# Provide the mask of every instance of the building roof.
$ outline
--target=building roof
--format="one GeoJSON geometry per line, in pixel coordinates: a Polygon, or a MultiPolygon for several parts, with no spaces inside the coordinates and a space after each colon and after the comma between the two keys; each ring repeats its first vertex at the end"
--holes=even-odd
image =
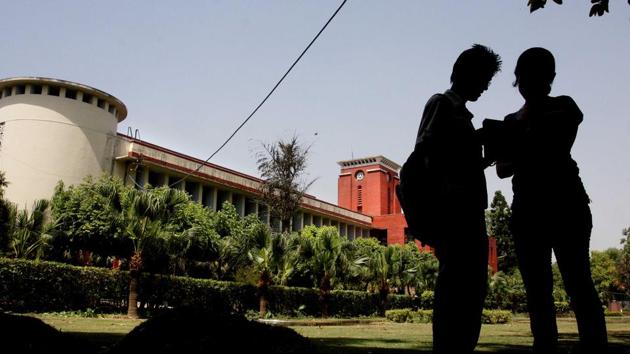
{"type": "Polygon", "coordinates": [[[127,117],[127,109],[124,103],[112,95],[98,89],[82,84],[65,80],[42,77],[14,77],[10,78],[0,79],[0,89],[9,86],[24,84],[53,85],[86,92],[94,96],[105,100],[116,108],[116,117],[119,123],[127,117]]]}
{"type": "Polygon", "coordinates": [[[339,161],[338,163],[341,167],[348,168],[352,168],[356,167],[367,166],[377,164],[387,167],[397,172],[401,167],[401,166],[394,162],[381,155],[377,156],[367,157],[349,160],[343,161],[339,161]]]}
{"type": "MultiPolygon", "coordinates": [[[[259,187],[263,180],[219,165],[214,164],[153,144],[119,133],[118,136],[129,143],[125,151],[118,151],[116,159],[133,159],[140,160],[145,164],[155,165],[182,174],[189,174],[195,178],[205,180],[255,196],[260,194],[259,187]]],[[[309,194],[305,195],[301,204],[302,209],[309,210],[324,215],[329,215],[339,219],[344,219],[353,223],[369,227],[372,222],[372,217],[319,199],[309,194]]]]}

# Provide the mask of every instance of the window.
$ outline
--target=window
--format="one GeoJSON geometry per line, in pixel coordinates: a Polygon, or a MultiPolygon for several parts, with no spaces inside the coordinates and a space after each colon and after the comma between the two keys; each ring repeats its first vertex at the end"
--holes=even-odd
{"type": "Polygon", "coordinates": [[[83,93],[82,101],[89,104],[92,104],[93,97],[92,95],[87,93],[83,93]]]}
{"type": "Polygon", "coordinates": [[[97,105],[99,108],[103,108],[104,110],[105,106],[105,100],[100,98],[97,101],[97,105]]]}
{"type": "Polygon", "coordinates": [[[60,88],[55,86],[49,86],[48,89],[48,95],[55,96],[59,96],[60,94],[60,88]]]}
{"type": "Polygon", "coordinates": [[[6,87],[5,89],[4,87],[3,93],[3,97],[8,97],[12,95],[12,87],[6,87]]]}
{"type": "Polygon", "coordinates": [[[2,147],[2,143],[4,132],[5,122],[0,122],[0,151],[2,147]]]}
{"type": "Polygon", "coordinates": [[[158,187],[164,185],[164,179],[165,181],[164,175],[158,172],[153,170],[149,170],[148,177],[148,184],[154,187],[158,187]]]}
{"type": "Polygon", "coordinates": [[[67,98],[72,99],[76,99],[77,95],[77,91],[72,89],[66,89],[65,96],[67,98]]]}
{"type": "Polygon", "coordinates": [[[32,85],[30,88],[30,93],[33,94],[42,94],[42,86],[40,85],[32,85]]]}
{"type": "Polygon", "coordinates": [[[25,85],[17,85],[16,88],[15,93],[16,95],[20,95],[25,94],[26,89],[25,85]]]}
{"type": "Polygon", "coordinates": [[[111,105],[109,105],[108,110],[109,113],[115,114],[115,106],[111,105]]]}

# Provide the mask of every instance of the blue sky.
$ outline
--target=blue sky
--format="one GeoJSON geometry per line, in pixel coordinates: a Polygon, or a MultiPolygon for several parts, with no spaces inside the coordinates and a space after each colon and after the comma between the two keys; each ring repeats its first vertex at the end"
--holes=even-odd
{"type": "MultiPolygon", "coordinates": [[[[351,0],[259,113],[212,162],[257,176],[254,155],[262,143],[297,135],[313,148],[308,174],[318,179],[309,192],[323,199],[336,202],[338,168],[336,161],[364,156],[383,155],[402,164],[412,147],[423,106],[429,96],[448,88],[451,66],[458,53],[475,43],[487,44],[503,57],[504,67],[481,100],[468,106],[479,125],[483,117],[499,118],[519,108],[523,101],[512,86],[514,61],[524,49],[534,46],[545,46],[557,56],[557,75],[552,94],[572,96],[586,115],[573,150],[591,199],[595,225],[591,244],[594,249],[618,247],[622,228],[630,226],[630,119],[627,106],[630,95],[630,7],[623,1],[612,2],[612,12],[602,18],[588,18],[589,1],[572,1],[560,6],[551,3],[544,9],[530,15],[525,0],[433,1],[397,1],[351,0]]],[[[22,1],[5,4],[0,14],[1,54],[0,77],[43,76],[64,79],[91,85],[117,96],[128,106],[129,116],[118,128],[123,133],[129,126],[139,129],[143,139],[205,160],[253,109],[328,18],[341,1],[324,0],[246,1],[219,0],[175,2],[157,1],[22,1]]],[[[486,170],[489,191],[500,190],[511,200],[510,182],[498,180],[492,170],[486,170]]],[[[553,212],[562,202],[551,197],[540,204],[541,212],[553,212]]]]}

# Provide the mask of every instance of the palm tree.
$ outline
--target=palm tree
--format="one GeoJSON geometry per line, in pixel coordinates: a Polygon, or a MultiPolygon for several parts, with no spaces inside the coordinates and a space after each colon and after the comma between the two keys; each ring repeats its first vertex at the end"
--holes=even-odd
{"type": "Polygon", "coordinates": [[[4,199],[4,189],[8,186],[9,182],[7,180],[3,171],[0,171],[0,254],[5,251],[8,247],[10,237],[9,233],[11,224],[11,203],[4,199]]]}
{"type": "Polygon", "coordinates": [[[264,245],[248,252],[248,258],[252,261],[259,276],[257,284],[257,292],[259,299],[259,314],[262,319],[267,313],[269,287],[274,284],[285,285],[289,277],[293,271],[293,261],[294,261],[288,240],[289,235],[277,234],[271,234],[265,225],[266,234],[264,232],[264,245]]]}
{"type": "Polygon", "coordinates": [[[15,204],[8,204],[9,209],[8,216],[9,225],[8,230],[10,251],[10,255],[16,258],[37,259],[42,255],[49,238],[47,231],[49,227],[49,215],[48,211],[49,203],[47,200],[39,200],[35,202],[31,211],[25,210],[18,210],[15,204]]]}
{"type": "Polygon", "coordinates": [[[298,249],[298,255],[302,262],[306,263],[309,272],[319,290],[320,294],[319,298],[323,317],[327,317],[329,313],[328,307],[332,289],[338,278],[342,273],[350,271],[353,266],[361,263],[364,259],[359,259],[352,262],[348,259],[346,250],[349,242],[346,238],[339,235],[337,228],[329,226],[317,228],[311,228],[303,230],[303,234],[298,249]]]}
{"type": "Polygon", "coordinates": [[[188,201],[187,194],[178,190],[167,188],[144,190],[131,190],[127,196],[126,205],[121,214],[125,227],[124,233],[131,240],[133,247],[132,256],[129,263],[130,277],[127,316],[133,318],[138,318],[138,312],[137,303],[139,278],[143,265],[146,249],[157,241],[164,240],[173,233],[169,230],[168,220],[173,214],[178,206],[188,201]]]}
{"type": "Polygon", "coordinates": [[[5,173],[4,171],[0,171],[0,198],[3,198],[4,196],[4,190],[8,185],[9,183],[7,179],[6,178],[5,173]]]}
{"type": "Polygon", "coordinates": [[[369,260],[368,265],[371,275],[372,282],[375,288],[378,289],[379,297],[379,302],[378,306],[380,315],[384,316],[387,303],[387,298],[389,294],[391,286],[399,280],[399,275],[403,270],[401,266],[401,252],[399,247],[392,245],[382,248],[369,260]]]}

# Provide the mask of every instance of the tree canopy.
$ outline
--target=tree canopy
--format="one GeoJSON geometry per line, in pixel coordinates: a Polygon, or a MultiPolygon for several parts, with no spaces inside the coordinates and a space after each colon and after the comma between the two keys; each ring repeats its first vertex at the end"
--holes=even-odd
{"type": "MultiPolygon", "coordinates": [[[[609,0],[591,0],[592,6],[589,12],[589,17],[596,16],[601,16],[609,12],[609,0]]],[[[548,0],[528,0],[528,5],[530,8],[530,12],[533,12],[539,9],[544,8],[548,0]]],[[[552,1],[560,5],[564,2],[561,0],[554,0],[552,1]]],[[[628,0],[628,4],[630,5],[630,0],[628,0]]]]}
{"type": "Polygon", "coordinates": [[[489,234],[497,240],[498,265],[498,269],[503,272],[507,273],[511,273],[513,269],[517,267],[517,259],[512,236],[509,226],[509,222],[511,215],[511,209],[501,191],[496,191],[491,204],[491,208],[486,212],[486,222],[489,234]]]}
{"type": "Polygon", "coordinates": [[[303,196],[314,180],[308,181],[304,180],[304,176],[310,147],[303,147],[296,136],[286,140],[280,140],[271,144],[263,144],[263,150],[257,154],[257,166],[263,180],[260,188],[263,202],[267,204],[270,208],[272,216],[280,219],[283,231],[288,231],[292,218],[299,206],[303,196]]]}

